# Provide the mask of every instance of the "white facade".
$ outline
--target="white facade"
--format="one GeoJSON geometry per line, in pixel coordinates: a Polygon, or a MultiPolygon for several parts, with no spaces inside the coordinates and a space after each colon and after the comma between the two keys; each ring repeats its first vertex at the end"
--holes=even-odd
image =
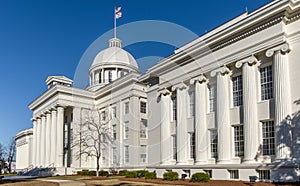
{"type": "Polygon", "coordinates": [[[85,90],[71,87],[71,81],[63,77],[48,78],[49,89],[29,105],[33,113],[33,166],[47,166],[53,163],[58,169],[66,167],[70,173],[78,169],[95,168],[95,160],[87,158],[76,160],[72,154],[74,150],[64,143],[64,129],[72,130],[81,119],[82,109],[96,108],[103,111],[113,109],[114,117],[109,123],[116,133],[116,142],[104,152],[108,158],[102,160],[101,169],[116,167],[120,169],[143,169],[156,170],[160,178],[165,171],[174,171],[191,175],[196,172],[208,172],[213,179],[249,180],[249,176],[257,175],[261,180],[284,181],[297,181],[300,173],[298,169],[299,160],[300,94],[299,56],[300,52],[300,0],[282,0],[272,2],[250,14],[246,13],[234,19],[176,50],[174,54],[164,59],[149,69],[144,75],[140,75],[137,64],[132,56],[121,48],[121,41],[117,39],[110,40],[110,47],[97,55],[90,69],[90,86],[85,90]],[[117,160],[113,160],[116,153],[117,160]]]}
{"type": "Polygon", "coordinates": [[[15,168],[15,170],[20,171],[24,169],[28,168],[28,166],[32,164],[33,157],[32,156],[33,148],[32,150],[33,144],[33,131],[32,129],[29,129],[22,131],[17,134],[14,139],[15,139],[16,143],[16,162],[18,162],[15,168]]]}

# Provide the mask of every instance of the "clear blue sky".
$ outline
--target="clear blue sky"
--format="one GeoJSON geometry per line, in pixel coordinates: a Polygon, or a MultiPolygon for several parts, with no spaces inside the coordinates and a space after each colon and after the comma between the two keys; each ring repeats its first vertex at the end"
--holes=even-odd
{"type": "MultiPolygon", "coordinates": [[[[0,79],[1,83],[0,100],[0,142],[5,144],[17,133],[21,130],[32,127],[30,119],[33,113],[28,109],[28,104],[46,90],[45,80],[48,75],[64,75],[73,79],[76,68],[83,54],[92,42],[104,33],[113,28],[113,7],[122,6],[123,17],[117,21],[121,25],[135,21],[148,20],[161,20],[175,23],[187,28],[197,34],[201,35],[223,23],[245,12],[246,6],[250,12],[271,1],[269,0],[224,0],[214,1],[192,0],[0,0],[0,79]]],[[[126,47],[128,51],[138,58],[145,56],[168,56],[173,49],[168,46],[162,46],[156,43],[147,42],[126,47]]],[[[149,64],[139,64],[143,73],[149,64]]]]}

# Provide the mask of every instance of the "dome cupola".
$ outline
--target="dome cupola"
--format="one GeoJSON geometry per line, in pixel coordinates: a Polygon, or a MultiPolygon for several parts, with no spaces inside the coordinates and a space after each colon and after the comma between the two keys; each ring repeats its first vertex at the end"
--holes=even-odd
{"type": "Polygon", "coordinates": [[[98,53],[94,59],[89,71],[90,80],[90,84],[88,89],[92,90],[96,90],[113,81],[125,75],[130,72],[140,73],[137,63],[133,56],[128,52],[122,49],[122,41],[117,38],[113,38],[109,40],[109,48],[105,49],[98,53]]]}

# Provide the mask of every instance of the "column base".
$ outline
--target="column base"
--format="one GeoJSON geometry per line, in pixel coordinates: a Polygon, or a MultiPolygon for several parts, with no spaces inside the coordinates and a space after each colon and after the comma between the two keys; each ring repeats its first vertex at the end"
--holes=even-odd
{"type": "Polygon", "coordinates": [[[189,165],[189,163],[187,162],[177,162],[176,165],[189,165]]]}
{"type": "Polygon", "coordinates": [[[252,164],[259,163],[254,159],[244,159],[242,163],[243,164],[252,164]]]}
{"type": "Polygon", "coordinates": [[[173,160],[169,161],[161,162],[161,164],[159,165],[164,166],[175,165],[176,163],[176,161],[173,160]]]}

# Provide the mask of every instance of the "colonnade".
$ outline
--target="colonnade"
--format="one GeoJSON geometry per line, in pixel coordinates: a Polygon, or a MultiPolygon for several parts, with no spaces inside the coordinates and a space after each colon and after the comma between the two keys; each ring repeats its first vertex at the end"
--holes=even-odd
{"type": "MultiPolygon", "coordinates": [[[[195,86],[195,108],[194,125],[196,153],[195,164],[207,164],[209,159],[209,133],[207,121],[207,102],[208,98],[207,91],[209,78],[202,74],[198,75],[200,76],[191,79],[188,85],[182,82],[171,87],[166,87],[160,91],[161,103],[161,165],[175,164],[172,155],[172,139],[170,131],[171,127],[171,95],[176,93],[177,103],[177,125],[176,129],[177,145],[177,165],[188,164],[189,159],[188,154],[189,148],[187,143],[188,139],[187,124],[187,102],[188,86],[195,86]]],[[[243,86],[243,116],[244,136],[244,152],[243,163],[255,163],[259,147],[261,143],[260,139],[258,111],[258,100],[259,102],[258,88],[261,80],[258,77],[260,62],[254,55],[250,56],[235,62],[235,68],[242,68],[243,86]]],[[[226,66],[223,66],[210,72],[210,77],[216,77],[217,94],[216,98],[217,103],[215,116],[215,120],[218,133],[218,159],[216,160],[218,164],[227,164],[232,163],[233,153],[232,155],[233,141],[231,136],[230,103],[230,92],[229,87],[231,72],[226,66]]],[[[275,126],[279,126],[284,122],[286,117],[291,114],[291,99],[288,60],[289,45],[285,43],[265,51],[267,57],[273,57],[273,91],[275,106],[275,126]]],[[[289,158],[289,152],[282,146],[285,142],[280,140],[278,136],[275,144],[276,152],[276,159],[289,158]]]]}

